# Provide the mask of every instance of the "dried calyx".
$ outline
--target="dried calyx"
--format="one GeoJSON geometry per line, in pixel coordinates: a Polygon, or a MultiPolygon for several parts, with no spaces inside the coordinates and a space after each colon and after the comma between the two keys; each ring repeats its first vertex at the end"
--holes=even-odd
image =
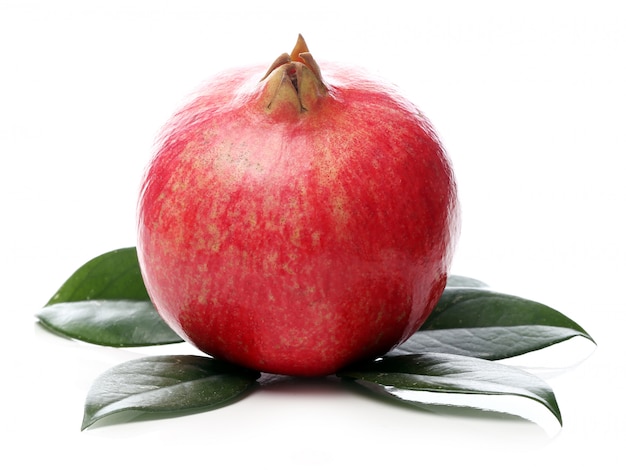
{"type": "Polygon", "coordinates": [[[293,105],[298,112],[306,112],[313,107],[319,98],[327,94],[327,88],[322,79],[319,66],[313,58],[302,36],[299,34],[297,42],[291,54],[284,53],[278,57],[270,67],[261,81],[267,81],[268,99],[266,107],[268,112],[278,109],[283,104],[293,105]]]}

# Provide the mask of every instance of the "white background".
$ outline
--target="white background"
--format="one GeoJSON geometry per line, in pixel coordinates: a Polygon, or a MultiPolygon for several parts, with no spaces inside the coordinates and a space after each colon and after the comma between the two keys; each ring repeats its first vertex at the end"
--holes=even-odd
{"type": "MultiPolygon", "coordinates": [[[[17,458],[18,468],[54,463],[69,468],[205,467],[330,468],[369,463],[384,468],[428,468],[461,465],[467,468],[539,467],[623,462],[624,423],[624,263],[624,158],[626,154],[626,18],[619,1],[380,1],[186,1],[0,1],[0,268],[2,292],[2,427],[8,434],[0,444],[3,461],[17,458]],[[423,411],[393,406],[321,381],[304,381],[267,388],[221,410],[162,420],[139,420],[79,431],[84,397],[94,378],[109,367],[142,354],[194,352],[189,346],[135,350],[114,350],[68,341],[47,333],[35,324],[34,314],[74,270],[97,254],[135,244],[135,205],[139,181],[157,130],[198,82],[229,66],[272,62],[281,52],[289,52],[301,32],[318,60],[338,60],[365,66],[395,82],[431,118],[450,154],[456,170],[463,210],[463,229],[453,272],[482,279],[497,289],[551,305],[580,323],[599,343],[594,351],[584,341],[558,351],[566,368],[541,372],[555,391],[566,424],[558,434],[525,420],[484,413],[423,411]]],[[[547,366],[557,355],[529,358],[532,366],[547,366]]]]}

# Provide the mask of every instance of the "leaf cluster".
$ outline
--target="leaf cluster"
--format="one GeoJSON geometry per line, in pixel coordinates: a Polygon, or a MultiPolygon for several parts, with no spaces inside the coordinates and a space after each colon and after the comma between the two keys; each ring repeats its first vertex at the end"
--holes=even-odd
{"type": "MultiPolygon", "coordinates": [[[[381,358],[353,365],[337,373],[338,377],[385,397],[411,404],[434,402],[445,404],[457,403],[452,398],[459,395],[488,397],[505,396],[528,399],[546,409],[562,425],[562,418],[554,393],[545,381],[521,369],[505,365],[497,361],[545,348],[575,337],[592,338],[582,327],[563,314],[541,303],[494,291],[478,280],[461,276],[451,276],[438,304],[422,328],[405,342],[381,358]]],[[[169,344],[183,341],[160,317],[151,302],[142,279],[135,247],[129,247],[105,253],[84,264],[64,283],[37,315],[39,322],[51,331],[69,338],[104,346],[131,347],[169,344]]],[[[154,413],[184,413],[213,409],[233,402],[258,385],[260,373],[206,356],[174,355],[145,357],[117,365],[97,378],[87,394],[82,430],[110,415],[131,411],[154,413]]]]}

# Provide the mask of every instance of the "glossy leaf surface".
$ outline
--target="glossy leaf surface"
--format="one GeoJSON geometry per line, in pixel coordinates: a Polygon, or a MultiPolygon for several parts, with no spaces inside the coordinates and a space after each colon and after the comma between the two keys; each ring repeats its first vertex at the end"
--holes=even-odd
{"type": "Polygon", "coordinates": [[[153,413],[162,412],[186,412],[213,409],[230,403],[252,387],[260,374],[207,357],[186,355],[147,357],[126,362],[109,369],[94,382],[86,398],[82,428],[85,429],[104,417],[126,411],[137,411],[153,413]]]}
{"type": "Polygon", "coordinates": [[[121,347],[133,347],[175,343],[184,341],[160,318],[150,301],[112,300],[91,300],[74,302],[56,303],[43,308],[37,315],[41,323],[50,330],[71,338],[104,346],[121,347]]]}
{"type": "Polygon", "coordinates": [[[183,341],[161,318],[151,303],[142,278],[135,248],[131,247],[112,251],[101,255],[87,262],[73,273],[53,296],[48,303],[37,315],[41,323],[50,330],[68,337],[100,345],[119,347],[147,346],[174,343],[183,341]]]}
{"type": "MultiPolygon", "coordinates": [[[[371,390],[402,401],[412,403],[431,403],[446,404],[446,395],[439,395],[436,401],[428,399],[422,392],[428,392],[437,394],[494,395],[505,395],[529,399],[544,406],[562,424],[561,414],[555,397],[550,387],[541,379],[520,369],[490,361],[468,357],[437,353],[418,354],[383,358],[374,362],[362,364],[341,372],[339,376],[352,379],[371,390]]],[[[450,399],[448,404],[458,404],[457,400],[450,399]]],[[[516,410],[510,410],[514,415],[516,410]]],[[[483,408],[489,409],[488,405],[483,408]]]]}
{"type": "Polygon", "coordinates": [[[116,250],[103,254],[89,261],[76,270],[50,299],[47,305],[58,303],[91,300],[150,300],[142,278],[137,257],[136,247],[129,247],[116,250]]]}
{"type": "Polygon", "coordinates": [[[575,322],[556,310],[537,302],[483,288],[467,287],[447,287],[433,312],[420,330],[389,354],[393,355],[432,352],[449,353],[493,360],[511,357],[547,347],[579,335],[593,341],[590,335],[575,322]]]}

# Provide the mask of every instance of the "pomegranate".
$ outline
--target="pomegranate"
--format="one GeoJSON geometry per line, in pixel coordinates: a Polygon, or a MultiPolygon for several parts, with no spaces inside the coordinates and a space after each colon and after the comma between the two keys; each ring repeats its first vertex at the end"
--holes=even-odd
{"type": "Polygon", "coordinates": [[[164,127],[144,177],[138,205],[138,255],[147,290],[160,315],[182,337],[206,354],[261,371],[302,376],[328,375],[353,362],[380,356],[412,335],[426,319],[444,290],[458,227],[457,193],[452,168],[440,141],[422,113],[390,85],[353,68],[334,63],[317,65],[300,35],[292,54],[283,54],[268,68],[249,67],[228,71],[208,82],[164,127]]]}

